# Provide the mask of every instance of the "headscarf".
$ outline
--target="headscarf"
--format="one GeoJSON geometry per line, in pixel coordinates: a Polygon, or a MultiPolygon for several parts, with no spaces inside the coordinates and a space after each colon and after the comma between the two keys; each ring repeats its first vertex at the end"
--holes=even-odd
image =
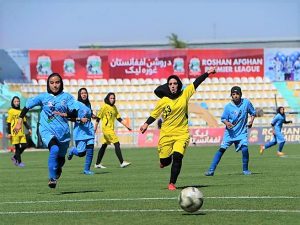
{"type": "Polygon", "coordinates": [[[282,115],[286,114],[284,112],[283,114],[279,111],[283,108],[285,108],[281,106],[277,108],[277,113],[281,114],[282,115]]]}
{"type": "Polygon", "coordinates": [[[78,101],[83,103],[84,104],[88,107],[91,108],[91,104],[89,100],[89,97],[88,92],[86,88],[80,88],[78,91],[78,99],[77,99],[78,101]],[[84,90],[85,90],[87,94],[87,96],[86,100],[83,100],[81,96],[81,91],[84,90]]]}
{"type": "Polygon", "coordinates": [[[57,73],[53,73],[50,75],[49,76],[47,80],[47,92],[56,96],[57,95],[59,95],[63,90],[63,81],[61,76],[59,76],[61,75],[57,73]],[[55,76],[59,77],[61,83],[59,91],[57,93],[53,93],[50,88],[49,82],[50,78],[54,77],[55,76]]]}
{"type": "Polygon", "coordinates": [[[111,95],[114,95],[115,97],[115,93],[111,92],[110,91],[104,99],[104,102],[109,105],[112,106],[114,105],[114,103],[112,104],[110,103],[109,99],[111,95]]]}
{"type": "Polygon", "coordinates": [[[182,86],[183,86],[181,81],[178,76],[174,75],[168,76],[167,83],[159,86],[154,90],[155,95],[160,98],[167,97],[171,99],[175,99],[179,97],[181,95],[182,91],[182,86]],[[178,85],[177,92],[173,94],[174,93],[171,93],[170,89],[168,84],[171,79],[175,79],[177,81],[178,85]]]}
{"type": "Polygon", "coordinates": [[[14,102],[14,99],[19,99],[20,102],[20,98],[18,96],[14,96],[11,101],[11,107],[14,109],[20,110],[20,103],[18,107],[15,106],[13,102],[14,102]]]}

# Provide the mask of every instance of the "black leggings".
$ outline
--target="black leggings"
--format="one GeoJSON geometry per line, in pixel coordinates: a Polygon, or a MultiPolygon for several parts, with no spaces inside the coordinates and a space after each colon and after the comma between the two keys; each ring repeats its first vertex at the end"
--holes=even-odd
{"type": "MultiPolygon", "coordinates": [[[[96,164],[100,164],[101,162],[107,147],[107,144],[103,144],[99,150],[97,158],[96,164]]],[[[115,148],[115,152],[119,160],[120,164],[124,163],[123,162],[123,159],[121,151],[120,144],[119,142],[115,143],[114,144],[115,148]]]]}
{"type": "Polygon", "coordinates": [[[19,144],[15,144],[15,153],[14,157],[18,163],[21,163],[22,162],[21,158],[21,154],[23,153],[27,146],[27,144],[25,143],[21,143],[19,144]]]}

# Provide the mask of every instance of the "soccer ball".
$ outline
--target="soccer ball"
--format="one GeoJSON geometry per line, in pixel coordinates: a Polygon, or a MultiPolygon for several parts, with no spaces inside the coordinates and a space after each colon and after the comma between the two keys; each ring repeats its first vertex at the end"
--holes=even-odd
{"type": "Polygon", "coordinates": [[[180,207],[185,211],[188,212],[192,213],[197,211],[202,207],[203,203],[203,193],[198,189],[194,187],[187,187],[182,190],[178,198],[180,207]]]}

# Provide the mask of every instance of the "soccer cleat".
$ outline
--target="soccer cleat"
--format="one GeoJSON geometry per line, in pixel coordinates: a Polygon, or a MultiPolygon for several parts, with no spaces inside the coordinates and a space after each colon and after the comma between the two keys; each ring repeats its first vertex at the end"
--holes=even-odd
{"type": "Polygon", "coordinates": [[[176,190],[176,188],[175,184],[171,183],[168,185],[168,190],[172,191],[176,190]]]}
{"type": "Polygon", "coordinates": [[[277,151],[277,156],[281,157],[285,157],[285,154],[282,152],[277,151]]]}
{"type": "Polygon", "coordinates": [[[57,180],[52,178],[50,179],[49,180],[48,184],[49,188],[55,188],[57,183],[57,180]]]}
{"type": "Polygon", "coordinates": [[[95,164],[94,167],[97,168],[103,169],[108,168],[106,167],[101,164],[95,164]]]}
{"type": "Polygon", "coordinates": [[[86,175],[94,175],[94,172],[89,170],[84,170],[83,174],[84,173],[86,175]]]}
{"type": "Polygon", "coordinates": [[[253,173],[251,171],[247,170],[243,171],[243,174],[246,175],[251,175],[253,173]]]}
{"type": "Polygon", "coordinates": [[[125,161],[124,160],[122,164],[120,164],[121,169],[122,168],[124,168],[130,165],[132,163],[125,161]]]}
{"type": "Polygon", "coordinates": [[[62,173],[62,169],[60,166],[58,169],[57,167],[56,175],[56,179],[59,179],[62,173]]]}
{"type": "Polygon", "coordinates": [[[214,171],[208,170],[210,171],[205,172],[205,174],[203,175],[208,176],[214,176],[214,171]]]}
{"type": "Polygon", "coordinates": [[[22,168],[26,166],[25,165],[22,161],[21,163],[16,164],[17,166],[22,168]]]}
{"type": "Polygon", "coordinates": [[[69,151],[67,158],[69,160],[71,160],[73,157],[73,149],[72,147],[69,151]]]}
{"type": "Polygon", "coordinates": [[[260,145],[260,152],[259,150],[260,154],[261,156],[263,154],[265,149],[264,146],[265,145],[260,145]]]}

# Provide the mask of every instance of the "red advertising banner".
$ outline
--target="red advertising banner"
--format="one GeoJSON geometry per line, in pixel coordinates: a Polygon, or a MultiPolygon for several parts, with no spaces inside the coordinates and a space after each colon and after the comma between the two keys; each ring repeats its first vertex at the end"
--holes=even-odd
{"type": "MultiPolygon", "coordinates": [[[[189,143],[197,146],[198,145],[219,145],[222,140],[225,128],[193,128],[189,130],[191,138],[189,143]]],[[[264,144],[273,139],[272,127],[253,127],[249,130],[248,137],[248,141],[250,145],[255,145],[264,144]]],[[[156,147],[158,142],[159,134],[159,130],[155,129],[147,131],[145,134],[138,134],[138,147],[156,147]]],[[[287,126],[282,128],[282,132],[284,136],[287,143],[294,144],[298,144],[300,141],[300,126],[287,126]]]]}
{"type": "Polygon", "coordinates": [[[80,79],[119,78],[123,79],[128,78],[167,78],[169,75],[174,74],[182,78],[187,77],[195,77],[205,72],[211,66],[217,66],[217,72],[216,77],[224,77],[228,76],[233,77],[255,77],[264,75],[264,60],[263,49],[192,49],[146,50],[131,50],[33,50],[29,51],[31,79],[45,79],[53,72],[60,73],[64,79],[80,79]]]}
{"type": "Polygon", "coordinates": [[[193,77],[197,76],[207,71],[210,66],[217,66],[217,73],[213,76],[220,77],[258,77],[256,76],[263,77],[264,75],[264,53],[263,49],[210,49],[204,50],[196,49],[194,50],[192,49],[188,51],[188,56],[187,56],[189,72],[188,76],[193,77]]]}
{"type": "Polygon", "coordinates": [[[30,65],[31,79],[46,79],[51,73],[56,72],[60,74],[64,79],[100,79],[102,78],[109,79],[108,56],[109,51],[105,50],[42,50],[32,50],[29,52],[30,60],[30,65]]]}

